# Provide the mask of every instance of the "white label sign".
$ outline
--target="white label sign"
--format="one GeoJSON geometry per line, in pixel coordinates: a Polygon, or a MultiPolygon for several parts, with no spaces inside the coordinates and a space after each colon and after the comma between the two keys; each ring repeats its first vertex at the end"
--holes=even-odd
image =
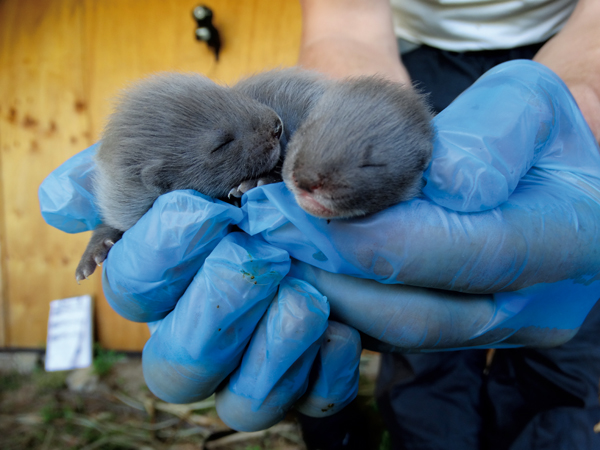
{"type": "Polygon", "coordinates": [[[88,367],[92,362],[92,298],[88,295],[52,301],[50,305],[45,363],[45,371],[73,370],[72,369],[88,367]]]}

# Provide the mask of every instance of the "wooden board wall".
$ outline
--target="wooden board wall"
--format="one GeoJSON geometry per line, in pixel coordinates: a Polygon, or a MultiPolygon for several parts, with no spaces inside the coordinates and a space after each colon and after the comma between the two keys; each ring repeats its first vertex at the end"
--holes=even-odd
{"type": "Polygon", "coordinates": [[[212,8],[223,40],[222,56],[217,64],[206,45],[195,40],[191,12],[198,0],[0,0],[0,250],[1,254],[0,325],[0,347],[40,348],[45,345],[47,315],[50,300],[92,293],[95,300],[97,335],[103,347],[139,351],[148,337],[146,326],[125,321],[112,312],[102,294],[99,273],[79,286],[74,282],[74,270],[90,234],[67,235],[45,224],[39,212],[37,188],[47,174],[68,158],[96,141],[111,107],[111,98],[130,81],[157,71],[174,70],[199,72],[221,82],[231,82],[243,75],[268,68],[293,65],[296,60],[301,28],[300,10],[296,0],[206,0],[202,3],[212,8]]]}

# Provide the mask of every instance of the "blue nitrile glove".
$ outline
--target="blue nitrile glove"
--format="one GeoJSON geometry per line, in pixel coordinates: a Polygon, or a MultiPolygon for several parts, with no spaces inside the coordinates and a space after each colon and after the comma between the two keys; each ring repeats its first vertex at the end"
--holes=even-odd
{"type": "MultiPolygon", "coordinates": [[[[435,120],[438,134],[432,168],[428,173],[427,195],[441,204],[445,195],[435,195],[435,185],[451,191],[468,210],[493,206],[483,193],[492,189],[499,204],[509,195],[520,175],[528,171],[506,203],[491,211],[463,215],[418,199],[367,218],[350,221],[326,221],[308,217],[296,206],[281,184],[250,190],[244,210],[247,216],[240,224],[247,232],[256,233],[313,266],[388,283],[405,283],[475,293],[506,292],[473,296],[435,290],[383,285],[375,282],[325,273],[301,263],[294,264],[293,276],[307,279],[329,298],[335,317],[386,343],[408,349],[429,349],[484,345],[549,345],[561,342],[572,336],[598,295],[598,239],[598,147],[563,84],[545,68],[533,63],[516,62],[499,67],[477,83],[435,120]],[[485,180],[499,174],[507,180],[497,193],[485,180]],[[475,140],[480,142],[473,148],[485,156],[476,159],[460,153],[475,140]],[[447,159],[443,168],[437,164],[438,158],[447,159]]],[[[125,271],[118,266],[145,267],[139,263],[112,257],[119,241],[106,262],[116,276],[125,271]]],[[[140,311],[155,309],[151,280],[144,280],[148,285],[140,311]]],[[[161,234],[177,227],[178,218],[161,225],[161,234]]],[[[111,291],[121,293],[114,277],[110,278],[111,291]]],[[[164,274],[180,273],[177,267],[169,266],[164,274]]],[[[261,403],[248,392],[249,404],[261,403]]],[[[241,374],[256,373],[241,366],[241,374]]],[[[288,405],[289,395],[278,404],[288,405]]],[[[276,409],[267,402],[267,411],[276,409]]],[[[191,204],[203,198],[196,195],[191,204]]],[[[229,392],[240,393],[228,386],[229,392]]]]}
{"type": "MultiPolygon", "coordinates": [[[[142,353],[145,381],[155,394],[166,401],[181,403],[194,401],[211,395],[220,383],[238,366],[237,380],[230,379],[216,403],[225,421],[232,426],[244,430],[262,429],[280,420],[293,403],[305,414],[319,416],[334,414],[348,404],[357,394],[360,339],[358,332],[342,324],[327,321],[329,306],[325,298],[305,282],[291,279],[284,280],[275,299],[277,286],[290,268],[289,257],[285,251],[242,233],[230,233],[231,226],[242,219],[242,209],[209,198],[193,191],[176,191],[160,197],[149,212],[116,243],[104,264],[103,283],[106,296],[115,310],[130,320],[149,321],[152,334],[142,353]],[[240,365],[241,358],[255,328],[273,299],[267,319],[262,320],[249,346],[251,350],[240,365]],[[243,408],[253,408],[253,413],[236,417],[235,412],[249,411],[243,408]],[[260,351],[262,344],[269,350],[267,356],[260,351]]],[[[90,188],[95,146],[70,159],[52,173],[41,186],[39,195],[42,213],[48,222],[66,231],[80,231],[100,221],[90,188]]]]}
{"type": "Polygon", "coordinates": [[[98,226],[101,222],[100,214],[96,206],[92,188],[93,182],[92,177],[95,166],[93,159],[99,144],[97,143],[72,157],[48,175],[40,187],[38,194],[42,216],[47,223],[60,230],[69,233],[77,233],[92,230],[98,226]]]}
{"type": "Polygon", "coordinates": [[[247,216],[240,225],[249,234],[262,236],[266,241],[287,250],[293,258],[329,272],[372,279],[390,286],[325,274],[299,263],[292,275],[309,281],[330,299],[333,317],[381,341],[410,350],[466,347],[477,345],[557,345],[572,336],[600,295],[600,156],[597,143],[564,83],[547,68],[529,60],[505,63],[488,72],[434,120],[437,133],[432,164],[426,173],[425,199],[417,199],[361,219],[325,221],[308,215],[295,204],[289,191],[281,184],[265,186],[249,191],[243,208],[247,216]],[[483,295],[471,296],[443,291],[408,288],[401,284],[483,295]]]}
{"type": "Polygon", "coordinates": [[[287,277],[281,284],[277,298],[261,321],[253,336],[242,363],[232,375],[224,388],[217,393],[216,400],[217,411],[221,419],[232,428],[244,431],[253,431],[267,428],[282,420],[289,409],[300,400],[296,407],[306,414],[314,416],[325,416],[333,413],[345,406],[356,396],[358,387],[358,365],[360,354],[360,342],[357,332],[346,326],[333,322],[328,323],[329,305],[324,297],[306,282],[287,277]],[[313,369],[313,382],[308,394],[301,399],[309,384],[309,374],[317,353],[321,356],[313,369]]]}
{"type": "Polygon", "coordinates": [[[298,406],[303,412],[322,416],[335,413],[349,403],[357,394],[360,339],[357,332],[342,324],[328,323],[329,305],[326,299],[306,282],[290,278],[282,279],[289,269],[290,261],[286,252],[243,233],[230,233],[216,246],[173,309],[165,318],[151,324],[152,335],[144,347],[143,360],[144,377],[150,389],[160,398],[173,403],[185,403],[209,397],[231,372],[238,368],[217,398],[217,408],[222,419],[233,428],[249,431],[265,428],[281,420],[288,409],[300,399],[298,406]],[[311,384],[308,376],[313,366],[311,384]],[[318,353],[318,364],[313,364],[318,353]]]}

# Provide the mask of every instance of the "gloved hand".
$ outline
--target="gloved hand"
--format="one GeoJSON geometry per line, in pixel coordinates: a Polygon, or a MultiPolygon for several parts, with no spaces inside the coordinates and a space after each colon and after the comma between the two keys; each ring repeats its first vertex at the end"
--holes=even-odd
{"type": "Polygon", "coordinates": [[[240,228],[288,251],[299,262],[291,274],[310,282],[330,299],[332,316],[383,342],[406,350],[509,345],[557,345],[572,337],[600,295],[600,157],[598,145],[565,85],[548,68],[530,61],[512,61],[490,71],[433,120],[437,133],[432,163],[426,174],[425,199],[417,199],[360,219],[329,222],[311,217],[295,205],[289,192],[282,185],[272,185],[249,191],[244,208],[246,216],[240,228]],[[374,280],[380,283],[324,273],[316,269],[374,280]]]}
{"type": "MultiPolygon", "coordinates": [[[[292,276],[307,280],[328,297],[334,317],[391,346],[413,351],[474,346],[555,345],[571,337],[599,295],[597,256],[600,217],[597,145],[563,84],[545,68],[531,62],[514,62],[489,72],[435,120],[438,136],[425,192],[432,201],[419,199],[366,218],[349,221],[325,221],[308,216],[296,206],[281,183],[254,189],[247,195],[242,219],[229,212],[213,212],[224,204],[186,193],[172,193],[171,208],[162,218],[160,202],[149,212],[150,216],[128,231],[111,251],[104,270],[105,291],[116,310],[135,320],[156,320],[176,304],[187,282],[168,283],[170,278],[192,280],[204,256],[228,231],[229,224],[238,223],[248,234],[257,234],[302,262],[292,264],[292,276]],[[208,225],[175,214],[179,203],[193,211],[207,211],[208,225]],[[141,245],[183,250],[164,263],[160,251],[152,261],[153,252],[137,249],[141,245]],[[141,237],[149,234],[151,240],[133,240],[136,252],[125,251],[128,240],[134,237],[139,224],[141,237]],[[150,269],[158,278],[139,275],[155,262],[162,270],[150,269]],[[134,290],[124,289],[130,275],[139,278],[134,290]],[[445,207],[465,210],[494,209],[472,214],[455,212],[445,207]],[[380,284],[384,282],[429,286],[437,289],[380,284]],[[349,275],[353,277],[324,272],[314,267],[349,275]],[[179,195],[192,196],[180,202],[179,195]],[[373,278],[377,282],[352,277],[373,278]]],[[[227,390],[236,395],[219,394],[220,403],[249,396],[246,407],[255,408],[258,403],[274,411],[295,396],[269,395],[256,371],[244,368],[245,358],[238,375],[231,378],[227,390]],[[250,393],[246,379],[255,380],[250,393]],[[230,388],[238,381],[245,389],[230,388]]],[[[155,378],[186,399],[196,398],[189,384],[180,384],[188,376],[173,367],[155,378]]],[[[150,351],[158,355],[155,360],[189,363],[195,358],[148,343],[144,352],[145,366],[150,351]]],[[[71,213],[61,193],[60,200],[44,201],[43,193],[53,198],[56,188],[40,193],[41,204],[59,204],[54,216],[66,217],[71,213]]],[[[198,320],[195,314],[179,314],[177,319],[166,319],[173,334],[198,320]]],[[[201,364],[195,369],[197,384],[208,369],[201,364]]],[[[77,213],[59,223],[82,223],[77,213]]],[[[236,416],[244,430],[244,407],[236,416]]],[[[283,391],[289,394],[288,383],[275,382],[283,391]]],[[[183,343],[194,339],[194,333],[184,333],[183,343]]],[[[80,175],[73,177],[75,186],[81,186],[80,175]]],[[[235,409],[219,407],[221,414],[235,409]]]]}
{"type": "MultiPolygon", "coordinates": [[[[315,416],[333,415],[355,398],[358,388],[358,368],[361,347],[359,333],[344,324],[328,321],[329,305],[325,298],[305,282],[288,277],[281,281],[291,267],[288,253],[243,233],[230,233],[232,224],[238,223],[243,217],[241,209],[191,191],[176,191],[160,197],[149,211],[110,251],[103,270],[103,286],[108,301],[119,314],[131,320],[149,322],[152,334],[143,351],[144,377],[150,389],[162,399],[176,403],[185,403],[208,397],[233,372],[229,381],[222,386],[217,398],[218,415],[232,428],[247,431],[263,429],[281,420],[292,405],[305,414],[315,416]]],[[[39,194],[43,214],[48,222],[66,231],[77,232],[100,222],[91,191],[92,157],[95,147],[75,156],[53,172],[41,186],[39,194]]]]}

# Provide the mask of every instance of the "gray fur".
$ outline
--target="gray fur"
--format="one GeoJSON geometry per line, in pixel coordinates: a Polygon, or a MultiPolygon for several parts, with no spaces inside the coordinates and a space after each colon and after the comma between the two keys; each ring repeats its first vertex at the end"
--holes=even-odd
{"type": "Polygon", "coordinates": [[[318,73],[296,68],[289,68],[280,70],[274,70],[254,75],[241,80],[233,86],[234,90],[238,91],[272,108],[282,120],[284,125],[284,134],[281,139],[282,152],[284,152],[292,136],[300,125],[307,117],[309,113],[331,83],[318,73]]]}
{"type": "MultiPolygon", "coordinates": [[[[104,224],[114,229],[113,233],[104,239],[93,237],[76,271],[78,281],[90,275],[106,247],[120,238],[119,234],[133,226],[152,205],[158,196],[177,189],[193,189],[215,198],[225,198],[231,189],[249,179],[255,179],[270,172],[280,160],[281,120],[272,109],[229,88],[220,86],[202,75],[173,73],[153,76],[138,83],[123,93],[104,131],[96,158],[97,168],[94,184],[96,197],[104,224]]],[[[102,235],[108,235],[105,227],[102,235]]]]}
{"type": "Polygon", "coordinates": [[[420,96],[396,84],[373,77],[364,77],[337,82],[328,81],[316,74],[298,69],[286,69],[261,74],[242,80],[232,88],[220,86],[200,75],[168,74],[149,77],[124,93],[104,132],[97,156],[96,194],[104,224],[93,236],[76,272],[76,280],[87,278],[106,255],[110,246],[148,210],[159,195],[178,189],[193,189],[212,197],[223,198],[234,188],[243,184],[246,189],[255,185],[257,180],[273,171],[287,145],[283,166],[283,179],[302,207],[313,215],[330,218],[356,216],[375,212],[418,195],[421,185],[421,176],[431,157],[433,132],[429,122],[431,117],[420,96]],[[284,132],[281,136],[281,118],[284,132]]]}
{"type": "Polygon", "coordinates": [[[422,187],[422,175],[431,158],[433,143],[433,130],[430,124],[431,113],[420,95],[395,83],[376,77],[361,77],[331,84],[297,130],[288,146],[283,168],[283,178],[287,186],[294,194],[300,206],[312,215],[327,218],[353,217],[377,212],[395,204],[418,196],[422,187]]]}
{"type": "Polygon", "coordinates": [[[150,207],[159,195],[178,189],[193,189],[216,198],[226,197],[230,189],[243,181],[270,172],[279,160],[280,148],[276,128],[282,123],[274,111],[202,76],[175,73],[150,77],[124,93],[104,132],[96,159],[98,169],[95,181],[97,199],[104,222],[113,227],[124,231],[133,226],[150,207]]]}

